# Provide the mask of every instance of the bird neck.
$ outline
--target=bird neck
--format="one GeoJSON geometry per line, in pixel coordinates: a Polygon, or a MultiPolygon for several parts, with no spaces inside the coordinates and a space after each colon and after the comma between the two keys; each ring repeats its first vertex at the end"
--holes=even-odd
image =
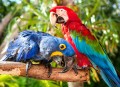
{"type": "Polygon", "coordinates": [[[71,30],[74,31],[75,31],[83,36],[84,36],[92,40],[95,40],[95,38],[90,31],[85,25],[78,21],[73,21],[75,22],[72,21],[70,22],[65,23],[67,24],[62,24],[62,31],[64,35],[71,30]]]}
{"type": "MultiPolygon", "coordinates": [[[[79,20],[76,20],[76,21],[69,21],[64,24],[62,24],[62,29],[63,31],[67,32],[72,29],[72,30],[74,30],[78,32],[80,31],[81,32],[81,30],[80,30],[81,28],[80,28],[83,25],[79,20]]],[[[82,31],[83,31],[83,30],[82,31]]]]}
{"type": "Polygon", "coordinates": [[[67,27],[68,27],[72,24],[74,23],[75,25],[75,23],[81,25],[82,25],[82,23],[80,19],[78,20],[69,20],[64,24],[63,25],[67,27]]]}

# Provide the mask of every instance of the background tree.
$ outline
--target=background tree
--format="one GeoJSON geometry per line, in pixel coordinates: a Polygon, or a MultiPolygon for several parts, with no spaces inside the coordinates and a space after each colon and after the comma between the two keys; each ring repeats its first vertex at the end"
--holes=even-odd
{"type": "MultiPolygon", "coordinates": [[[[24,30],[31,29],[30,30],[47,32],[52,34],[56,36],[63,37],[60,30],[60,26],[58,24],[56,29],[52,26],[51,25],[49,21],[49,10],[52,6],[57,5],[65,5],[72,8],[79,16],[82,20],[82,21],[97,37],[99,41],[105,49],[117,70],[120,71],[120,51],[119,53],[120,45],[120,1],[118,0],[0,0],[0,38],[1,47],[0,45],[1,58],[4,53],[7,47],[10,40],[15,37],[18,33],[19,32],[24,30]]],[[[29,85],[29,87],[67,87],[67,82],[57,81],[37,80],[28,78],[18,77],[13,77],[4,75],[0,75],[0,86],[4,87],[8,86],[9,87],[24,87],[29,85]]],[[[103,82],[101,78],[100,77],[100,82],[97,81],[99,81],[95,74],[91,71],[91,79],[89,82],[85,83],[84,87],[96,87],[97,84],[97,87],[107,87],[105,83],[103,82]]],[[[53,66],[57,66],[54,63],[53,66]]]]}

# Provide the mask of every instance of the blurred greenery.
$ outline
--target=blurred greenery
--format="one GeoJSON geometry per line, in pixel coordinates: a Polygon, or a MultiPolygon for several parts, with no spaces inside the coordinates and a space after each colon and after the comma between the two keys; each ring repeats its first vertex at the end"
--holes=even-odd
{"type": "MultiPolygon", "coordinates": [[[[95,34],[99,41],[105,49],[117,70],[118,71],[120,71],[120,51],[119,53],[120,47],[120,1],[118,0],[74,0],[74,3],[71,4],[72,0],[0,0],[0,22],[2,22],[2,19],[10,12],[12,12],[12,18],[5,28],[1,37],[0,41],[2,49],[4,50],[8,44],[11,39],[17,35],[16,31],[17,32],[18,32],[29,29],[36,31],[42,31],[47,32],[56,36],[63,37],[60,30],[60,26],[58,24],[56,28],[52,26],[51,25],[49,19],[49,9],[56,5],[65,5],[73,9],[79,16],[84,24],[95,34]]],[[[14,77],[5,75],[1,75],[0,78],[0,87],[27,87],[25,86],[32,87],[67,87],[67,83],[65,82],[60,81],[55,81],[39,80],[28,78],[18,77],[14,77]]],[[[85,87],[96,87],[97,84],[97,87],[107,87],[107,86],[100,77],[100,82],[97,82],[97,80],[95,80],[95,76],[91,72],[91,78],[90,82],[84,84],[85,87]]]]}

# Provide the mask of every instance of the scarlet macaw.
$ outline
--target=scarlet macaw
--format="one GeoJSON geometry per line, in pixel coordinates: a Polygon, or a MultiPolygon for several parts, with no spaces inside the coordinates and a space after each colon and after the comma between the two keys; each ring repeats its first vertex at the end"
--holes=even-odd
{"type": "Polygon", "coordinates": [[[98,41],[95,37],[87,28],[81,21],[75,12],[71,9],[67,7],[63,6],[55,6],[57,7],[53,7],[50,11],[50,21],[52,25],[55,25],[57,23],[62,24],[62,31],[66,40],[72,45],[74,49],[77,56],[77,60],[78,66],[83,67],[90,66],[91,64],[92,63],[93,64],[95,68],[99,68],[100,70],[100,74],[105,82],[106,82],[109,87],[120,87],[120,80],[113,65],[110,60],[105,51],[101,46],[98,41]],[[91,63],[89,62],[91,61],[91,63]]]}

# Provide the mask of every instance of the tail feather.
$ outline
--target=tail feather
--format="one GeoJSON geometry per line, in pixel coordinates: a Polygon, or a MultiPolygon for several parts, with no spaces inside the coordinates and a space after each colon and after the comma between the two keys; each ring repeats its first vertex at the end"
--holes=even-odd
{"type": "Polygon", "coordinates": [[[103,79],[107,84],[109,87],[120,87],[120,80],[118,76],[115,75],[117,74],[114,74],[111,70],[107,69],[102,69],[100,72],[101,75],[103,79]]]}
{"type": "Polygon", "coordinates": [[[115,87],[115,84],[112,84],[111,81],[101,69],[100,74],[101,75],[103,79],[109,87],[115,87]]]}

